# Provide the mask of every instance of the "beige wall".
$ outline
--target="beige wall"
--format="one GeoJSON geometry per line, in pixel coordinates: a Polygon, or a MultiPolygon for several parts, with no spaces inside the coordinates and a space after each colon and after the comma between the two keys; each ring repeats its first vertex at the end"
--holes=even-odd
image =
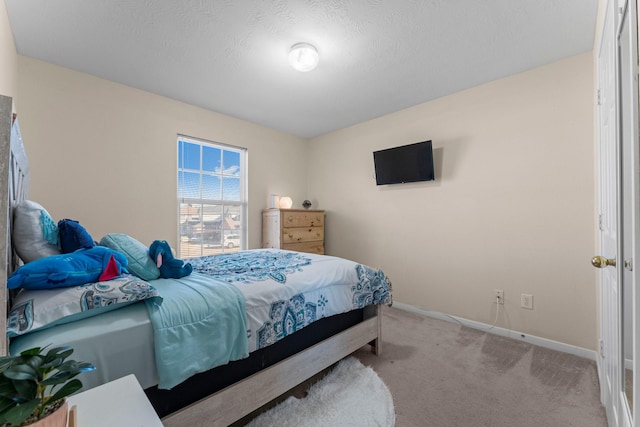
{"type": "Polygon", "coordinates": [[[309,144],[309,194],[318,202],[316,206],[327,210],[327,252],[383,268],[393,281],[395,301],[491,324],[495,315],[492,293],[494,288],[504,289],[506,302],[498,320],[498,326],[590,349],[596,349],[596,276],[589,262],[594,250],[594,213],[593,76],[590,52],[417,106],[314,139],[309,144]],[[372,151],[427,139],[433,139],[436,168],[436,182],[377,187],[374,180],[372,151]],[[534,311],[520,309],[520,293],[534,294],[534,311]]]}
{"type": "Polygon", "coordinates": [[[56,219],[69,217],[80,220],[96,238],[108,232],[126,232],[147,243],[156,238],[168,239],[174,246],[177,218],[175,194],[176,134],[180,133],[249,148],[249,247],[260,246],[260,213],[271,193],[291,195],[296,203],[309,197],[317,208],[327,209],[327,252],[383,268],[393,280],[395,301],[487,323],[494,322],[493,288],[505,290],[506,303],[498,321],[499,326],[590,349],[596,349],[596,277],[588,262],[594,251],[594,218],[593,79],[591,54],[584,54],[335,132],[308,142],[256,125],[26,57],[18,56],[21,126],[32,168],[31,198],[44,204],[56,219]],[[437,182],[377,187],[373,177],[372,151],[427,139],[434,140],[437,182]],[[519,308],[520,293],[534,294],[534,311],[519,308]]]}
{"type": "Polygon", "coordinates": [[[0,95],[9,96],[15,98],[17,95],[17,56],[16,49],[8,18],[5,2],[0,0],[0,95]]]}
{"type": "Polygon", "coordinates": [[[21,128],[31,166],[31,181],[30,198],[43,204],[56,220],[66,217],[79,220],[96,239],[109,232],[127,233],[148,244],[157,239],[167,239],[174,247],[177,243],[176,154],[176,135],[183,134],[247,148],[249,157],[249,247],[259,247],[261,236],[261,209],[266,208],[269,193],[288,194],[296,200],[306,199],[306,169],[303,162],[307,147],[301,139],[247,122],[30,58],[18,55],[21,128]]]}

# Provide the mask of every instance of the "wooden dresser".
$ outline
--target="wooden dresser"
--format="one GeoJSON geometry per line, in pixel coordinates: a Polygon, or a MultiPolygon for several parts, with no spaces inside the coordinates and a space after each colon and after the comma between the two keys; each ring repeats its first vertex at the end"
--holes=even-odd
{"type": "Polygon", "coordinates": [[[324,254],[324,211],[320,210],[290,209],[264,209],[262,216],[262,248],[275,248],[320,254],[324,254]]]}

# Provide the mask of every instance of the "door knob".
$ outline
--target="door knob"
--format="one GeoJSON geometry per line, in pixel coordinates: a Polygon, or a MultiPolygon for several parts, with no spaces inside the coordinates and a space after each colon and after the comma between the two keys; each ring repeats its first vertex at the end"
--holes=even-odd
{"type": "Polygon", "coordinates": [[[602,256],[594,256],[591,261],[592,265],[597,268],[604,268],[608,266],[616,266],[616,260],[615,258],[609,259],[602,256]]]}

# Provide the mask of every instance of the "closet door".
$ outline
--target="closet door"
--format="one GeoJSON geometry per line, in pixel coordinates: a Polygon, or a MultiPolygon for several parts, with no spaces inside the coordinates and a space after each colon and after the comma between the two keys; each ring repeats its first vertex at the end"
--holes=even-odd
{"type": "Polygon", "coordinates": [[[638,378],[637,360],[640,355],[638,351],[638,334],[636,310],[640,305],[637,300],[640,293],[636,293],[638,276],[635,266],[640,266],[638,262],[640,235],[640,190],[639,181],[640,159],[638,143],[638,73],[637,32],[637,5],[635,0],[620,2],[618,12],[620,16],[617,35],[618,79],[619,140],[621,156],[620,161],[621,209],[619,237],[620,259],[622,260],[620,282],[621,299],[620,303],[621,335],[621,390],[620,406],[623,417],[623,425],[638,425],[640,420],[635,420],[634,412],[637,407],[638,397],[634,390],[640,382],[638,378]]]}
{"type": "Polygon", "coordinates": [[[609,0],[607,3],[600,43],[597,50],[598,114],[599,206],[599,255],[593,259],[594,266],[599,267],[600,301],[600,351],[598,360],[602,402],[605,407],[610,426],[622,426],[622,413],[619,395],[620,385],[620,314],[619,269],[617,265],[618,247],[618,221],[619,187],[618,183],[619,167],[617,108],[617,44],[616,40],[617,26],[617,6],[615,0],[609,0]]]}
{"type": "Polygon", "coordinates": [[[600,301],[601,337],[599,363],[602,401],[606,409],[610,427],[640,425],[640,419],[634,418],[634,408],[638,408],[639,397],[637,360],[640,354],[637,336],[640,330],[637,325],[640,317],[636,315],[640,293],[636,292],[638,280],[635,266],[640,267],[638,260],[640,237],[639,181],[640,159],[638,145],[637,19],[636,0],[608,0],[606,7],[602,35],[597,51],[599,188],[600,226],[600,255],[593,260],[595,266],[600,267],[600,301]]]}

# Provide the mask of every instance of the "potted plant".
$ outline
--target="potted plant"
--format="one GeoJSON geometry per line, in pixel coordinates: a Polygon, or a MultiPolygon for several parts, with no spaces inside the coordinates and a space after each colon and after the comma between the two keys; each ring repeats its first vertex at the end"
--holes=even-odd
{"type": "Polygon", "coordinates": [[[82,386],[81,381],[75,378],[79,373],[95,370],[95,366],[89,363],[66,359],[73,353],[73,349],[66,347],[58,347],[50,349],[36,347],[24,351],[16,356],[0,357],[0,422],[2,426],[20,426],[45,425],[56,425],[54,424],[44,424],[59,414],[62,427],[66,426],[67,412],[66,397],[79,390],[82,386]]]}

